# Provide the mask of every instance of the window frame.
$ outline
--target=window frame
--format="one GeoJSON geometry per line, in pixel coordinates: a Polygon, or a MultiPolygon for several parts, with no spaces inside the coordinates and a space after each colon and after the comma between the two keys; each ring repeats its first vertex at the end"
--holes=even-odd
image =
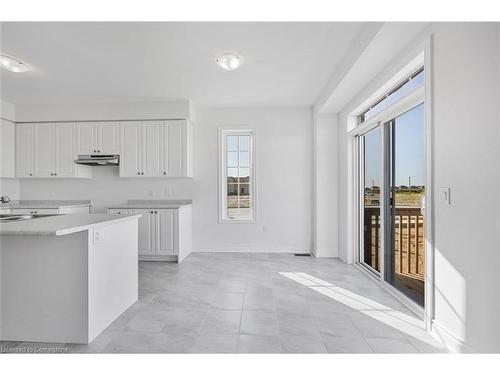
{"type": "Polygon", "coordinates": [[[256,135],[255,128],[250,126],[224,126],[218,128],[218,222],[221,224],[253,224],[257,222],[257,205],[256,182],[256,135]],[[241,135],[250,135],[249,157],[250,181],[249,185],[250,191],[250,205],[252,217],[232,218],[227,215],[227,167],[227,145],[226,140],[227,136],[238,136],[241,135]]]}

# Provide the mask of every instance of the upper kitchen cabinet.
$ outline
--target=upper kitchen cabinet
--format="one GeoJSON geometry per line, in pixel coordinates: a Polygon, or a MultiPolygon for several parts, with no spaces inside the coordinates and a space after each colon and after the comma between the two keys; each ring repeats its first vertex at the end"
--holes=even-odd
{"type": "Polygon", "coordinates": [[[128,121],[120,123],[120,177],[192,177],[193,133],[192,124],[186,120],[152,120],[150,121],[128,121]]]}
{"type": "Polygon", "coordinates": [[[15,178],[15,124],[12,122],[7,120],[1,119],[0,122],[0,178],[15,178]]]}
{"type": "Polygon", "coordinates": [[[77,124],[77,154],[83,155],[102,154],[118,154],[120,149],[119,143],[120,139],[119,130],[119,122],[82,122],[77,124]]]}
{"type": "Polygon", "coordinates": [[[75,178],[91,178],[91,172],[90,167],[76,164],[74,163],[77,153],[77,127],[75,123],[42,123],[38,124],[16,124],[16,176],[19,178],[52,178],[56,177],[75,178]]]}

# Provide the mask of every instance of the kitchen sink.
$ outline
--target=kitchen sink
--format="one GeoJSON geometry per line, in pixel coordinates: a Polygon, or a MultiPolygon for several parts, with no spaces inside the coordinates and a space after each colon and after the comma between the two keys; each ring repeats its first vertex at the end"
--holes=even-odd
{"type": "Polygon", "coordinates": [[[0,223],[13,222],[32,219],[47,217],[52,216],[57,216],[57,214],[1,214],[0,217],[0,223]]]}

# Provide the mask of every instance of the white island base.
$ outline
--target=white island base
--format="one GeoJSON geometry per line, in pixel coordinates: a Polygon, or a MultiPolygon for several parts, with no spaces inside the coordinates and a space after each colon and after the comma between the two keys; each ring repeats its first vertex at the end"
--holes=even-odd
{"type": "MultiPolygon", "coordinates": [[[[52,234],[1,234],[0,251],[1,291],[0,340],[72,343],[89,343],[138,299],[138,215],[119,220],[103,222],[72,233],[60,232],[52,234]]],[[[51,220],[49,218],[35,220],[51,220]]]]}

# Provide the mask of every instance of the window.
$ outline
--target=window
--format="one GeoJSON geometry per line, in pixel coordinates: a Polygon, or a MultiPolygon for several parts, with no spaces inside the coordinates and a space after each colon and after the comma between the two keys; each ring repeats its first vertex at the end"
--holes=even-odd
{"type": "Polygon", "coordinates": [[[423,86],[424,82],[424,68],[421,67],[391,90],[381,98],[378,99],[375,103],[371,105],[360,114],[357,117],[357,124],[359,125],[370,119],[401,99],[405,97],[418,88],[423,86]]]}
{"type": "Polygon", "coordinates": [[[220,201],[219,208],[219,217],[221,222],[254,222],[255,203],[253,163],[254,155],[254,131],[251,129],[220,129],[219,158],[220,183],[219,188],[220,201]]]}

